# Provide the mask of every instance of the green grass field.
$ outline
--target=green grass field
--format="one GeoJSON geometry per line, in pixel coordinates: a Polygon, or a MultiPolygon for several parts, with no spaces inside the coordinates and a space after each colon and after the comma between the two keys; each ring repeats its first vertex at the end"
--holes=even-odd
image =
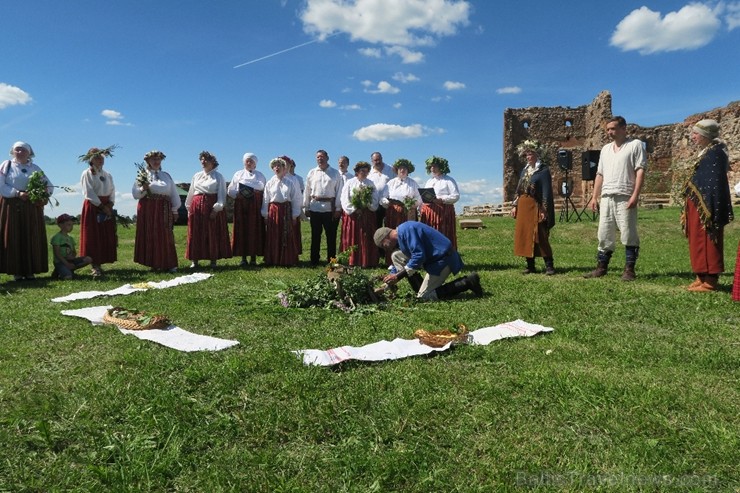
{"type": "MultiPolygon", "coordinates": [[[[273,492],[410,491],[415,492],[526,491],[740,491],[740,343],[740,303],[733,303],[730,294],[740,220],[726,228],[726,269],[718,293],[688,293],[684,287],[693,280],[676,208],[640,212],[641,251],[635,283],[619,281],[625,251],[616,251],[608,277],[588,281],[580,276],[595,266],[596,222],[558,223],[551,234],[558,276],[522,275],[523,260],[512,256],[513,220],[506,218],[484,218],[486,229],[459,231],[460,250],[468,267],[479,272],[487,295],[434,303],[415,303],[402,296],[383,309],[345,313],[320,309],[283,309],[275,295],[289,283],[315,275],[319,268],[237,268],[239,259],[221,261],[212,278],[200,283],[118,297],[57,304],[49,299],[77,291],[111,289],[126,283],[170,279],[172,274],[154,274],[132,262],[133,230],[120,230],[119,263],[108,265],[105,279],[93,282],[86,268],[78,280],[14,283],[2,275],[0,335],[0,491],[256,491],[273,492]],[[411,338],[415,328],[436,329],[464,322],[471,330],[517,319],[554,327],[555,332],[528,339],[510,339],[483,346],[460,346],[439,355],[371,364],[351,363],[335,368],[306,367],[290,350],[366,344],[396,337],[411,338]],[[167,314],[180,326],[192,332],[241,341],[238,346],[219,352],[182,353],[120,334],[116,329],[61,315],[59,310],[113,304],[167,314]]],[[[184,255],[184,228],[177,227],[178,253],[184,255]]],[[[308,228],[304,228],[304,248],[307,252],[308,228]]]]}

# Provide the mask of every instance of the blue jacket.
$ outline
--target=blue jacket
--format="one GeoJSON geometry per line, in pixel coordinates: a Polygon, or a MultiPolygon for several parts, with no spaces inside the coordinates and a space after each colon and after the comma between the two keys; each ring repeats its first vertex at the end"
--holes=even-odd
{"type": "Polygon", "coordinates": [[[419,270],[423,268],[428,274],[439,275],[445,267],[449,266],[453,274],[457,274],[463,267],[463,263],[458,253],[452,247],[451,241],[444,235],[435,229],[425,224],[414,221],[407,221],[397,227],[398,247],[409,259],[406,265],[406,269],[419,270]]]}

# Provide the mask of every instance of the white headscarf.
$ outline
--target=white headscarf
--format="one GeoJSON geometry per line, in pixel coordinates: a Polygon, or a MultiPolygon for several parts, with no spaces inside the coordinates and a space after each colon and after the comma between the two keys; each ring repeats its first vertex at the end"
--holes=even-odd
{"type": "Polygon", "coordinates": [[[243,155],[243,162],[246,162],[248,158],[249,159],[251,158],[255,163],[256,164],[258,163],[258,159],[256,155],[252,153],[248,152],[243,155]]]}
{"type": "Polygon", "coordinates": [[[9,154],[11,156],[13,156],[13,152],[15,148],[20,147],[25,148],[29,153],[29,158],[31,158],[35,156],[35,155],[31,146],[27,143],[20,141],[18,141],[14,143],[10,149],[9,154]]]}

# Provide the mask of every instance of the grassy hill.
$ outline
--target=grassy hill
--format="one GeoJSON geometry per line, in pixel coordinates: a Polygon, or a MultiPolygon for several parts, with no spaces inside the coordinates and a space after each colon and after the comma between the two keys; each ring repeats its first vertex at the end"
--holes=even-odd
{"type": "MultiPolygon", "coordinates": [[[[586,281],[580,275],[595,266],[596,222],[559,223],[551,233],[558,276],[522,275],[523,260],[512,256],[513,219],[484,218],[486,229],[459,231],[460,249],[469,270],[478,270],[487,295],[434,303],[417,303],[403,296],[386,306],[348,313],[318,309],[284,309],[275,296],[290,283],[316,275],[318,268],[237,268],[239,258],[222,262],[212,278],[200,283],[118,297],[56,304],[49,299],[77,291],[111,289],[126,283],[170,279],[175,275],[155,274],[131,262],[134,230],[120,230],[119,262],[108,266],[104,281],[93,281],[85,271],[79,280],[13,283],[3,274],[0,295],[0,491],[447,491],[737,491],[740,459],[740,346],[738,342],[740,304],[731,302],[730,289],[740,231],[738,220],[726,230],[726,268],[718,293],[688,293],[684,286],[693,280],[676,208],[640,212],[641,251],[635,283],[619,281],[625,251],[616,251],[608,277],[586,281]],[[463,346],[439,355],[372,364],[351,363],[332,369],[303,366],[290,350],[366,344],[396,337],[411,338],[415,328],[445,328],[461,322],[474,329],[517,319],[555,327],[554,333],[527,339],[509,339],[483,347],[463,346]],[[240,340],[240,345],[222,352],[182,353],[120,334],[116,329],[62,316],[59,310],[111,303],[169,315],[179,326],[196,333],[240,340]]],[[[176,228],[179,255],[184,255],[184,228],[176,228]]]]}

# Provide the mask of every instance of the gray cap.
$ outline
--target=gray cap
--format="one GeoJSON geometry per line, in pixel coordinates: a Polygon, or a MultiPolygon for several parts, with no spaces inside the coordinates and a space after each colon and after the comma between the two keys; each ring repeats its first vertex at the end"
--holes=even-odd
{"type": "Polygon", "coordinates": [[[391,228],[386,227],[378,228],[374,234],[374,241],[377,247],[381,247],[381,243],[386,239],[392,230],[391,228]]]}

